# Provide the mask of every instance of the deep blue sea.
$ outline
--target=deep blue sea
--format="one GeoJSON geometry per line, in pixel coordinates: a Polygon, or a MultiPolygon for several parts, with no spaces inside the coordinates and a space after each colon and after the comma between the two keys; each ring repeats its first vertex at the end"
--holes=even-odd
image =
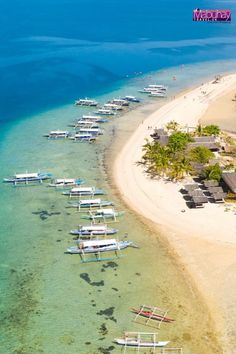
{"type": "Polygon", "coordinates": [[[69,231],[82,222],[78,213],[66,208],[67,200],[62,194],[43,185],[26,188],[17,188],[1,183],[0,223],[1,227],[0,242],[0,354],[115,354],[121,352],[114,346],[113,338],[121,335],[124,330],[147,330],[144,326],[132,322],[133,316],[129,308],[145,303],[171,309],[171,314],[176,320],[175,326],[164,326],[160,334],[160,340],[171,340],[171,346],[183,346],[185,354],[220,354],[207,311],[199,311],[204,306],[190,286],[158,234],[142,222],[122,203],[106,173],[107,166],[103,158],[118,130],[124,139],[144,119],[137,116],[130,122],[117,123],[116,118],[106,125],[106,134],[95,144],[75,144],[70,141],[48,141],[42,136],[50,130],[66,128],[71,121],[88,110],[72,106],[75,98],[82,97],[94,97],[101,102],[127,94],[137,94],[137,90],[150,82],[161,82],[169,87],[170,97],[187,87],[198,84],[220,73],[236,71],[236,5],[235,1],[213,0],[146,0],[29,0],[9,2],[5,0],[1,2],[0,21],[1,36],[0,49],[0,126],[1,130],[0,153],[0,179],[16,172],[50,171],[57,177],[83,177],[88,184],[104,188],[107,192],[106,199],[113,200],[118,210],[125,210],[125,215],[116,226],[120,229],[119,238],[127,232],[129,238],[138,243],[141,249],[128,249],[122,258],[113,262],[82,264],[79,258],[63,254],[67,247],[74,245],[69,231]],[[192,10],[196,8],[228,8],[232,10],[232,24],[208,23],[193,23],[192,10]]]}
{"type": "Polygon", "coordinates": [[[236,25],[234,19],[236,15],[236,2],[228,0],[184,0],[180,1],[172,0],[60,0],[15,0],[13,4],[5,0],[1,2],[0,23],[1,32],[0,55],[0,122],[18,119],[25,116],[70,102],[78,95],[88,95],[109,90],[109,86],[121,79],[134,76],[139,72],[146,72],[180,64],[219,59],[235,58],[236,46],[236,25]],[[196,23],[192,21],[192,10],[197,7],[204,8],[231,8],[233,20],[231,24],[211,23],[196,23]]]}

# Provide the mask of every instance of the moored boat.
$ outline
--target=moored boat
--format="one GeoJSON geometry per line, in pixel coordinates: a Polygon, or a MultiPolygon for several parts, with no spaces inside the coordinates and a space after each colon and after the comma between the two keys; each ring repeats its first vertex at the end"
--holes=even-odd
{"type": "Polygon", "coordinates": [[[97,137],[96,135],[88,133],[77,133],[73,136],[69,138],[72,140],[81,142],[85,141],[92,142],[96,141],[97,137]]]}
{"type": "Polygon", "coordinates": [[[87,98],[83,99],[80,99],[75,101],[75,105],[87,106],[94,107],[92,106],[96,107],[98,104],[98,102],[92,99],[88,99],[87,98]]]}
{"type": "Polygon", "coordinates": [[[80,217],[82,218],[92,220],[93,222],[96,220],[104,220],[111,219],[115,221],[117,217],[122,215],[125,213],[123,212],[119,212],[113,209],[113,208],[110,208],[106,209],[98,209],[95,211],[90,211],[89,210],[88,215],[84,215],[80,217]]]}
{"type": "Polygon", "coordinates": [[[140,101],[140,99],[139,99],[134,96],[132,96],[128,95],[123,98],[123,99],[129,101],[127,102],[139,103],[140,101]]]}
{"type": "Polygon", "coordinates": [[[116,229],[112,228],[108,228],[106,224],[94,224],[90,225],[87,225],[81,226],[77,229],[73,230],[70,231],[71,234],[81,236],[87,237],[92,235],[99,236],[112,235],[117,233],[119,231],[116,229]]]}
{"type": "Polygon", "coordinates": [[[96,207],[100,208],[104,207],[111,206],[114,204],[110,201],[109,201],[98,199],[88,199],[84,200],[84,199],[77,202],[68,203],[70,204],[70,207],[72,207],[76,208],[80,210],[82,208],[92,208],[96,207]]]}
{"type": "Polygon", "coordinates": [[[161,92],[157,91],[159,92],[153,91],[151,92],[150,92],[148,96],[151,97],[156,97],[163,98],[167,97],[165,93],[163,92],[161,92]]]}
{"type": "Polygon", "coordinates": [[[106,109],[102,108],[100,109],[96,112],[95,113],[102,115],[107,115],[105,116],[114,115],[117,113],[115,111],[111,109],[106,109]]]}
{"type": "Polygon", "coordinates": [[[73,254],[79,254],[94,253],[96,254],[101,252],[118,251],[126,248],[132,245],[132,241],[125,240],[123,241],[119,241],[115,239],[104,239],[100,240],[78,241],[76,246],[71,247],[67,249],[67,252],[73,254]]]}
{"type": "Polygon", "coordinates": [[[78,133],[87,134],[96,135],[94,136],[99,135],[103,135],[104,133],[104,131],[103,130],[99,128],[95,128],[83,127],[84,128],[79,128],[78,133]]]}
{"type": "Polygon", "coordinates": [[[167,322],[169,323],[174,321],[174,319],[172,319],[166,316],[159,314],[155,313],[152,311],[146,310],[142,310],[133,308],[130,310],[135,313],[140,315],[141,316],[154,320],[165,322],[167,322]]]}
{"type": "Polygon", "coordinates": [[[56,131],[51,131],[47,134],[43,135],[49,139],[64,139],[69,137],[70,136],[70,132],[68,131],[58,130],[54,130],[56,131]]]}
{"type": "Polygon", "coordinates": [[[120,105],[112,103],[108,103],[104,104],[103,108],[108,109],[110,109],[116,111],[123,110],[123,107],[120,105]]]}
{"type": "Polygon", "coordinates": [[[65,178],[63,179],[55,179],[47,186],[52,187],[64,187],[62,188],[70,187],[78,185],[82,185],[80,184],[84,183],[84,180],[79,178],[78,179],[72,178],[65,178]]]}
{"type": "Polygon", "coordinates": [[[118,105],[119,106],[129,106],[129,104],[128,100],[122,98],[116,99],[117,98],[110,100],[109,103],[118,105]]]}
{"type": "Polygon", "coordinates": [[[101,195],[105,194],[103,190],[95,188],[96,187],[76,187],[67,192],[63,192],[63,195],[67,195],[71,197],[78,197],[88,195],[86,196],[92,195],[90,196],[97,195],[101,195]]]}
{"type": "Polygon", "coordinates": [[[126,347],[143,348],[149,348],[164,347],[170,342],[168,341],[157,341],[157,335],[156,333],[136,332],[125,332],[123,337],[121,338],[115,338],[114,342],[120,345],[122,345],[126,347]]]}
{"type": "Polygon", "coordinates": [[[13,176],[9,178],[4,178],[3,182],[16,184],[21,183],[30,184],[28,183],[38,182],[42,183],[45,180],[51,179],[52,175],[51,173],[39,173],[41,172],[35,173],[27,173],[27,172],[23,174],[16,174],[13,176]]]}

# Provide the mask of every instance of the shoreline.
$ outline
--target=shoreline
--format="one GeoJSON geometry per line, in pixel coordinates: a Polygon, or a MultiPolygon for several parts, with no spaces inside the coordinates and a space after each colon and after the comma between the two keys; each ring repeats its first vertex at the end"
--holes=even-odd
{"type": "MultiPolygon", "coordinates": [[[[149,136],[148,126],[155,126],[160,127],[172,119],[184,124],[196,125],[198,121],[204,114],[210,105],[227,92],[232,91],[232,87],[236,87],[236,75],[228,75],[223,77],[219,84],[206,83],[196,88],[182,92],[173,100],[165,104],[153,113],[149,112],[144,121],[136,129],[120,152],[113,164],[113,180],[123,201],[133,210],[146,219],[152,222],[165,240],[176,254],[177,262],[183,264],[194,283],[202,295],[209,308],[216,325],[216,329],[227,354],[227,345],[234,342],[235,338],[225,333],[232,331],[231,326],[234,322],[234,314],[230,316],[231,325],[222,322],[222,310],[227,320],[233,296],[221,306],[218,306],[223,295],[215,296],[214,289],[218,292],[220,284],[224,289],[224,283],[214,282],[215,277],[214,273],[216,268],[218,279],[222,279],[228,267],[232,266],[236,248],[232,235],[226,240],[222,239],[222,234],[216,241],[212,231],[209,238],[209,226],[204,234],[200,232],[205,226],[200,224],[200,229],[195,226],[204,216],[205,210],[198,213],[194,225],[190,224],[192,220],[191,210],[184,214],[179,214],[180,209],[184,207],[181,199],[177,200],[177,208],[166,209],[166,204],[162,199],[172,200],[173,196],[178,195],[179,183],[166,183],[146,178],[140,166],[136,166],[134,162],[139,161],[144,138],[149,136]],[[218,258],[219,253],[223,254],[225,252],[226,256],[218,258]],[[206,91],[207,95],[201,96],[202,90],[206,91]],[[211,263],[204,262],[204,257],[211,263]],[[188,115],[184,114],[190,108],[188,115]],[[222,265],[218,270],[218,263],[222,265]],[[155,194],[153,192],[155,186],[155,194]]],[[[222,212],[222,208],[210,205],[211,210],[210,216],[215,217],[227,214],[222,212]]],[[[219,228],[217,227],[214,234],[218,234],[219,228]]],[[[233,219],[231,214],[228,219],[233,219]]]]}

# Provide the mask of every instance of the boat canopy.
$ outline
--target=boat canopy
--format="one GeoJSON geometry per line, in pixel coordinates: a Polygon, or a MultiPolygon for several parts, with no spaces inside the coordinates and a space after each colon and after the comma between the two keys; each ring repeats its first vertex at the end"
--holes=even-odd
{"type": "Polygon", "coordinates": [[[71,193],[78,192],[78,193],[83,192],[92,192],[94,191],[94,187],[75,187],[77,188],[72,188],[71,191],[71,193]]]}
{"type": "Polygon", "coordinates": [[[87,241],[79,242],[79,245],[83,246],[81,247],[84,248],[96,246],[107,246],[117,244],[117,243],[116,239],[109,239],[105,240],[91,240],[87,241]]]}
{"type": "Polygon", "coordinates": [[[68,134],[69,132],[68,131],[56,130],[54,131],[50,131],[50,135],[63,134],[68,134]]]}
{"type": "Polygon", "coordinates": [[[88,115],[84,115],[83,114],[82,119],[100,119],[102,118],[98,116],[94,116],[90,115],[92,116],[88,115]]]}
{"type": "Polygon", "coordinates": [[[99,214],[107,215],[114,214],[114,210],[112,209],[100,209],[96,210],[96,213],[99,214]]]}
{"type": "Polygon", "coordinates": [[[55,183],[74,183],[75,181],[75,179],[57,179],[56,178],[55,183]]]}
{"type": "Polygon", "coordinates": [[[19,179],[26,178],[36,178],[40,175],[37,173],[26,173],[24,174],[17,174],[16,173],[15,178],[19,179]]]}
{"type": "Polygon", "coordinates": [[[101,132],[101,129],[97,128],[82,128],[78,131],[83,132],[89,132],[87,133],[92,132],[101,132]]]}
{"type": "Polygon", "coordinates": [[[79,203],[82,204],[100,204],[101,203],[101,199],[89,199],[87,200],[80,200],[79,203]]]}
{"type": "Polygon", "coordinates": [[[80,230],[83,231],[88,231],[107,230],[107,226],[105,225],[93,225],[89,226],[82,226],[80,230]]]}

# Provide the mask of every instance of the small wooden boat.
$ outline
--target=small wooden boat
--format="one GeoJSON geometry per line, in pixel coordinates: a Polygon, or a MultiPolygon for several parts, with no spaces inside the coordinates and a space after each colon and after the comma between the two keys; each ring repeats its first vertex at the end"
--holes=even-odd
{"type": "Polygon", "coordinates": [[[76,187],[67,192],[63,192],[63,195],[67,195],[71,197],[76,197],[85,196],[85,195],[87,196],[92,195],[90,196],[97,195],[101,195],[105,194],[103,190],[95,188],[96,187],[76,187]]]}
{"type": "Polygon", "coordinates": [[[85,142],[83,141],[90,142],[95,142],[97,140],[97,136],[93,134],[89,133],[76,133],[75,135],[69,138],[70,139],[74,141],[75,142],[85,142]]]}
{"type": "Polygon", "coordinates": [[[123,98],[123,99],[129,101],[127,102],[138,103],[140,102],[140,99],[136,98],[135,96],[130,96],[128,95],[123,98]]]}
{"type": "Polygon", "coordinates": [[[161,321],[166,322],[172,322],[175,320],[168,317],[164,316],[160,314],[153,313],[153,311],[143,310],[133,308],[130,310],[135,313],[140,315],[141,316],[152,319],[153,320],[161,321]]]}
{"type": "Polygon", "coordinates": [[[51,179],[52,175],[51,173],[41,173],[37,172],[39,173],[32,173],[16,174],[13,176],[9,178],[4,178],[3,182],[17,184],[19,183],[28,184],[36,182],[42,183],[45,180],[51,179]]]}
{"type": "Polygon", "coordinates": [[[77,229],[73,230],[70,231],[71,234],[80,236],[84,237],[93,236],[93,235],[98,236],[112,235],[117,233],[119,231],[116,229],[112,228],[108,228],[106,224],[94,224],[92,225],[87,225],[81,226],[77,229]]]}
{"type": "Polygon", "coordinates": [[[81,200],[77,202],[72,202],[69,203],[70,207],[76,208],[80,210],[82,208],[95,208],[93,207],[100,208],[110,206],[111,206],[114,204],[110,201],[109,201],[98,199],[89,199],[85,200],[81,200]]]}
{"type": "Polygon", "coordinates": [[[118,212],[113,209],[98,209],[95,211],[89,211],[88,214],[89,215],[85,215],[81,216],[81,218],[86,219],[93,220],[91,221],[100,220],[104,220],[111,219],[115,221],[117,217],[122,215],[125,213],[123,212],[118,212]]]}
{"type": "Polygon", "coordinates": [[[157,341],[156,338],[156,333],[135,332],[125,332],[123,338],[117,338],[114,340],[116,344],[122,345],[126,347],[143,348],[149,348],[164,347],[170,342],[168,341],[157,341]]]}
{"type": "Polygon", "coordinates": [[[61,187],[65,188],[67,187],[71,187],[83,184],[84,182],[84,180],[82,179],[69,178],[66,178],[62,179],[54,179],[53,182],[48,185],[50,187],[61,187]]]}
{"type": "Polygon", "coordinates": [[[47,137],[49,139],[65,139],[69,137],[71,133],[68,131],[57,130],[53,131],[51,131],[47,134],[43,136],[47,137]]]}
{"type": "Polygon", "coordinates": [[[96,107],[98,104],[98,102],[94,100],[85,98],[86,99],[80,99],[75,101],[75,105],[86,106],[92,107],[96,107]]]}
{"type": "Polygon", "coordinates": [[[74,246],[67,249],[67,252],[73,254],[99,253],[101,252],[118,251],[124,249],[128,247],[132,244],[132,241],[126,241],[128,240],[123,241],[119,241],[115,239],[106,239],[104,240],[99,240],[79,241],[77,242],[77,246],[74,246]]]}

